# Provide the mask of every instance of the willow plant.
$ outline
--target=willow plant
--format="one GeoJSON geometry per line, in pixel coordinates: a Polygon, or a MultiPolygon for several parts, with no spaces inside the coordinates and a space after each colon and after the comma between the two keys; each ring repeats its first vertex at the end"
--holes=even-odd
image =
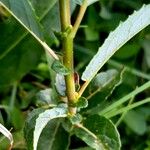
{"type": "Polygon", "coordinates": [[[56,33],[60,40],[62,47],[62,56],[57,55],[46,43],[40,33],[41,33],[40,26],[33,9],[30,3],[26,0],[0,0],[0,4],[29,32],[37,41],[37,43],[40,43],[45,51],[47,56],[51,74],[51,80],[53,80],[51,88],[40,92],[40,98],[45,99],[48,94],[50,98],[49,103],[46,107],[42,107],[34,110],[30,113],[25,125],[24,133],[28,149],[33,149],[65,150],[69,149],[71,138],[74,135],[86,143],[82,148],[88,149],[105,150],[119,150],[121,146],[120,136],[114,123],[109,119],[119,114],[122,114],[140,105],[150,102],[150,97],[141,101],[133,103],[124,107],[122,104],[128,101],[141,92],[150,87],[150,81],[137,88],[132,92],[110,105],[103,108],[100,107],[88,108],[88,101],[94,95],[102,89],[108,86],[112,86],[109,95],[115,87],[119,85],[123,72],[124,71],[118,72],[112,69],[105,72],[98,72],[114,53],[135,35],[150,24],[150,5],[145,5],[140,9],[128,17],[125,22],[119,24],[119,26],[112,32],[109,35],[90,62],[87,66],[80,79],[74,70],[74,40],[88,6],[92,4],[98,0],[58,0],[60,16],[61,31],[56,33]],[[71,21],[71,10],[70,6],[73,3],[80,5],[80,8],[74,24],[71,21]],[[83,94],[89,85],[93,92],[89,97],[85,98],[83,94]],[[83,81],[83,85],[79,85],[79,80],[83,81]]]}

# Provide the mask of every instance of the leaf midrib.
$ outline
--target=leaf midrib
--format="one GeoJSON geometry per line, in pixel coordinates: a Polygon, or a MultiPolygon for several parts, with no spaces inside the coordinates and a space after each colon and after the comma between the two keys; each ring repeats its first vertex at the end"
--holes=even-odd
{"type": "Polygon", "coordinates": [[[53,146],[53,142],[55,141],[55,137],[59,128],[60,124],[60,121],[57,121],[57,124],[52,136],[49,149],[51,150],[51,149],[53,146]]]}
{"type": "MultiPolygon", "coordinates": [[[[26,30],[23,35],[18,38],[14,43],[9,46],[10,47],[6,49],[8,50],[3,51],[5,52],[0,55],[0,60],[4,58],[7,54],[17,46],[29,33],[30,32],[26,30]]],[[[49,8],[48,6],[48,9],[45,10],[41,16],[40,15],[39,21],[42,21],[49,12],[54,5],[55,3],[51,6],[51,4],[49,8]]],[[[10,7],[10,3],[9,0],[8,0],[9,4],[9,8],[10,7]]]]}

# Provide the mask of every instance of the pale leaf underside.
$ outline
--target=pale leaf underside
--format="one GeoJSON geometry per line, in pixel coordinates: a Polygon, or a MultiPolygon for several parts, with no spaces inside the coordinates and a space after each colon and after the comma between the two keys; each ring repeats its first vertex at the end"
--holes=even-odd
{"type": "Polygon", "coordinates": [[[85,81],[90,81],[97,73],[100,69],[108,60],[114,53],[128,41],[135,35],[143,29],[150,24],[150,4],[148,5],[144,5],[140,10],[133,13],[124,23],[120,23],[120,24],[114,31],[110,33],[108,37],[105,41],[104,43],[99,49],[97,53],[90,62],[86,69],[83,73],[82,76],[82,80],[85,81]]]}
{"type": "Polygon", "coordinates": [[[46,50],[56,59],[58,59],[58,57],[54,52],[43,40],[43,36],[41,31],[42,31],[40,27],[39,21],[35,14],[34,9],[33,9],[31,4],[27,1],[29,0],[11,0],[0,0],[0,5],[4,7],[20,24],[37,40],[43,47],[46,50]]]}
{"type": "Polygon", "coordinates": [[[48,123],[50,120],[57,118],[66,117],[67,115],[67,108],[65,107],[57,107],[49,110],[47,110],[39,115],[40,116],[36,119],[36,123],[34,133],[34,137],[33,142],[34,140],[33,144],[34,150],[38,149],[37,148],[38,141],[41,133],[42,133],[42,131],[48,123]]]}

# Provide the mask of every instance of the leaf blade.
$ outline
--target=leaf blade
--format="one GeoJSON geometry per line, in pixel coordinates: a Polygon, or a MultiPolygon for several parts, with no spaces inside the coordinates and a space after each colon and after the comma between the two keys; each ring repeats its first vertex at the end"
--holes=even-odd
{"type": "MultiPolygon", "coordinates": [[[[94,3],[98,1],[99,0],[86,0],[87,2],[87,4],[88,6],[93,4],[94,3]]],[[[73,2],[79,5],[82,5],[84,1],[85,0],[73,0],[73,2]]]]}
{"type": "Polygon", "coordinates": [[[62,105],[64,106],[59,106],[49,110],[47,110],[39,115],[40,116],[36,119],[36,123],[34,133],[33,144],[34,150],[38,149],[37,148],[38,141],[41,133],[42,131],[49,121],[56,118],[65,117],[67,116],[67,110],[66,106],[62,105]]]}
{"type": "Polygon", "coordinates": [[[133,15],[129,16],[129,17],[125,22],[120,24],[113,32],[109,34],[108,38],[106,39],[104,43],[99,49],[97,53],[90,62],[83,73],[81,78],[82,78],[83,81],[91,81],[92,79],[103,65],[104,65],[111,56],[122,46],[135,35],[143,29],[150,24],[150,16],[147,14],[150,14],[150,5],[145,5],[138,11],[133,13],[133,15]]]}
{"type": "Polygon", "coordinates": [[[0,4],[16,19],[17,19],[18,22],[24,26],[30,33],[31,31],[35,34],[40,38],[42,38],[42,34],[39,23],[37,20],[32,7],[31,8],[31,4],[26,0],[24,1],[20,1],[10,0],[12,1],[6,0],[0,0],[0,4]]]}
{"type": "Polygon", "coordinates": [[[29,0],[22,1],[18,1],[12,0],[11,2],[8,0],[0,0],[0,5],[1,5],[16,19],[30,34],[42,45],[44,49],[50,53],[54,58],[58,60],[59,59],[58,57],[52,49],[43,41],[43,37],[38,19],[37,19],[34,11],[31,4],[27,1],[29,0]],[[23,10],[25,10],[25,14],[23,10]],[[9,7],[12,6],[14,7],[9,7]],[[29,11],[29,15],[28,13],[29,11]]]}

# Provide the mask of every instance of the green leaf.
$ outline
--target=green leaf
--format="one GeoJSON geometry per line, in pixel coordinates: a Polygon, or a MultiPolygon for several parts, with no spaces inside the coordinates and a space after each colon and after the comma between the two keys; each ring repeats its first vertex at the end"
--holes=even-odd
{"type": "Polygon", "coordinates": [[[114,53],[128,41],[135,35],[143,29],[150,24],[150,15],[149,17],[150,11],[150,5],[145,5],[138,11],[133,13],[133,15],[129,16],[129,17],[124,23],[120,23],[120,24],[114,31],[110,33],[108,37],[105,41],[104,43],[99,49],[97,53],[93,58],[89,64],[86,68],[82,75],[82,80],[87,81],[91,81],[92,79],[97,73],[101,68],[114,53]]]}
{"type": "MultiPolygon", "coordinates": [[[[13,83],[13,82],[17,80],[17,81],[21,79],[24,75],[36,66],[38,62],[42,52],[40,47],[39,46],[36,42],[35,39],[26,39],[27,40],[23,40],[15,49],[10,52],[7,56],[0,60],[0,75],[1,73],[0,84],[1,86],[5,85],[9,85],[13,83]],[[30,48],[30,47],[32,47],[32,52],[30,48]]],[[[29,38],[29,36],[27,37],[29,38]]]]}
{"type": "Polygon", "coordinates": [[[95,149],[96,150],[106,150],[105,147],[100,139],[93,133],[86,128],[80,124],[78,124],[78,125],[74,127],[73,131],[76,136],[82,140],[89,146],[95,149]]]}
{"type": "Polygon", "coordinates": [[[34,33],[35,34],[40,38],[42,38],[42,33],[38,22],[34,12],[31,5],[28,0],[22,0],[24,1],[20,0],[18,1],[14,0],[8,1],[10,0],[0,0],[0,4],[12,15],[29,31],[34,33]]]}
{"type": "Polygon", "coordinates": [[[146,104],[146,103],[150,103],[150,98],[145,98],[147,99],[144,99],[129,105],[119,109],[115,109],[106,113],[107,114],[103,114],[108,118],[110,118],[115,116],[119,114],[121,114],[128,111],[140,106],[146,104]]]}
{"type": "Polygon", "coordinates": [[[147,128],[145,116],[140,112],[138,112],[134,110],[130,110],[125,116],[123,120],[130,129],[139,135],[142,135],[146,132],[147,128]]]}
{"type": "Polygon", "coordinates": [[[39,139],[38,150],[60,150],[58,149],[64,150],[68,149],[69,141],[70,140],[69,133],[65,131],[61,124],[61,120],[59,119],[54,119],[50,121],[43,130],[41,135],[39,139]]]}
{"type": "Polygon", "coordinates": [[[113,121],[109,120],[106,118],[102,116],[97,115],[93,115],[88,117],[87,118],[83,123],[86,128],[96,135],[98,139],[100,139],[104,147],[104,150],[106,149],[107,150],[120,150],[121,144],[120,140],[120,136],[115,126],[112,122],[113,121]]]}
{"type": "Polygon", "coordinates": [[[39,109],[35,109],[30,113],[29,113],[25,123],[24,130],[24,135],[28,149],[31,150],[33,150],[33,134],[35,126],[36,120],[37,119],[39,114],[45,111],[43,110],[45,109],[40,108],[39,109]]]}
{"type": "Polygon", "coordinates": [[[44,18],[42,17],[44,16],[53,8],[57,1],[58,0],[53,0],[49,1],[45,0],[31,0],[32,5],[35,10],[36,15],[40,18],[44,18]]]}
{"type": "MultiPolygon", "coordinates": [[[[98,1],[99,0],[84,0],[88,2],[87,3],[88,6],[98,1]]],[[[81,4],[85,1],[83,0],[71,0],[74,2],[79,5],[83,5],[81,4]]]]}
{"type": "Polygon", "coordinates": [[[116,52],[114,56],[116,59],[123,60],[131,58],[135,58],[133,57],[135,56],[139,53],[140,49],[140,47],[139,43],[135,42],[137,43],[132,43],[134,42],[130,43],[126,45],[125,45],[121,48],[120,49],[120,50],[116,52]],[[127,52],[128,50],[128,54],[127,52]]]}
{"type": "Polygon", "coordinates": [[[95,91],[95,87],[97,89],[99,89],[99,91],[107,86],[112,83],[113,79],[114,81],[117,75],[118,77],[119,72],[118,71],[114,69],[110,69],[110,70],[105,71],[107,72],[100,72],[100,73],[96,75],[91,84],[92,87],[90,88],[93,88],[95,91]]]}
{"type": "Polygon", "coordinates": [[[9,139],[11,146],[13,145],[13,137],[9,130],[7,130],[0,122],[0,133],[1,133],[6,137],[9,139]]]}
{"type": "MultiPolygon", "coordinates": [[[[147,82],[141,86],[137,88],[133,91],[127,95],[123,97],[106,108],[105,108],[101,111],[98,113],[101,115],[105,115],[103,114],[108,113],[120,106],[124,103],[138,94],[143,91],[149,88],[150,86],[150,81],[147,82]]],[[[138,104],[141,105],[142,104],[141,100],[140,102],[136,102],[137,104],[138,106],[138,104]]],[[[147,98],[147,101],[145,98],[145,102],[149,102],[149,98],[147,98]]],[[[131,107],[133,107],[131,106],[135,104],[133,104],[128,106],[131,110],[130,106],[131,107]]],[[[118,113],[120,110],[117,110],[118,113]]],[[[125,111],[127,111],[126,109],[125,111]]]]}
{"type": "Polygon", "coordinates": [[[86,98],[82,97],[80,97],[77,102],[76,104],[75,102],[75,106],[79,108],[86,108],[88,106],[88,102],[86,98]]]}
{"type": "Polygon", "coordinates": [[[75,124],[79,124],[82,120],[82,116],[79,114],[74,114],[76,115],[72,116],[69,118],[72,124],[74,125],[75,124]]]}
{"type": "MultiPolygon", "coordinates": [[[[0,72],[1,76],[0,81],[0,86],[7,85],[9,85],[16,81],[20,80],[24,75],[36,66],[39,61],[39,59],[41,56],[42,51],[41,49],[35,40],[36,39],[30,39],[30,36],[28,36],[28,39],[23,40],[17,47],[7,54],[4,58],[0,60],[0,72]],[[29,48],[32,47],[32,50],[29,48]]],[[[17,25],[16,27],[18,27],[17,25]]],[[[0,44],[1,46],[1,42],[0,44]]]]}
{"type": "Polygon", "coordinates": [[[63,65],[59,60],[55,60],[52,65],[53,66],[51,66],[53,70],[57,73],[61,75],[66,75],[70,74],[70,70],[63,65]]]}
{"type": "Polygon", "coordinates": [[[89,101],[89,104],[87,108],[86,113],[90,114],[94,114],[98,112],[102,109],[103,109],[109,105],[110,105],[110,101],[105,101],[109,99],[109,98],[113,98],[111,96],[116,88],[122,83],[124,73],[124,69],[118,72],[118,71],[114,69],[110,69],[105,72],[100,72],[102,73],[97,74],[91,83],[89,87],[90,92],[88,97],[87,98],[89,101]],[[92,100],[89,100],[90,98],[92,100]]]}
{"type": "Polygon", "coordinates": [[[12,1],[6,0],[0,0],[0,3],[13,17],[34,37],[44,48],[46,50],[56,59],[58,59],[57,55],[56,55],[46,43],[41,40],[43,40],[43,36],[40,28],[39,21],[36,17],[34,10],[32,7],[32,6],[28,1],[28,0],[21,1],[11,0],[12,1]],[[22,11],[23,10],[25,11],[22,11]]]}
{"type": "Polygon", "coordinates": [[[82,148],[74,149],[71,150],[93,150],[93,148],[87,147],[83,147],[82,148]]]}
{"type": "Polygon", "coordinates": [[[150,49],[149,51],[150,44],[150,40],[146,39],[148,40],[144,40],[143,42],[143,46],[145,54],[145,58],[148,66],[150,69],[150,49]]]}
{"type": "Polygon", "coordinates": [[[42,131],[48,123],[48,122],[52,120],[52,119],[66,117],[67,115],[67,111],[68,113],[67,107],[65,105],[61,105],[59,106],[49,110],[47,110],[39,115],[39,116],[36,120],[35,131],[34,129],[33,146],[34,150],[38,149],[37,148],[39,138],[42,132],[42,131]]]}
{"type": "Polygon", "coordinates": [[[36,101],[37,105],[44,106],[55,106],[57,103],[55,99],[55,97],[52,89],[49,88],[49,89],[42,90],[36,94],[38,100],[36,101]]]}

